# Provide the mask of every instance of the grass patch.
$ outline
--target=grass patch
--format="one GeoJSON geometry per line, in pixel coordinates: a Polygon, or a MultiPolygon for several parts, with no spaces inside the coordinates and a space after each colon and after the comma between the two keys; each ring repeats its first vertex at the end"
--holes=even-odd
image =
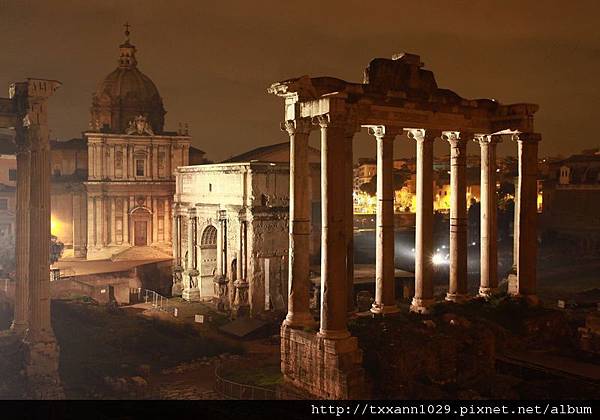
{"type": "Polygon", "coordinates": [[[111,310],[106,307],[78,302],[54,301],[52,307],[53,327],[61,348],[60,369],[61,377],[71,398],[98,397],[98,393],[102,394],[103,378],[107,376],[120,377],[138,375],[140,365],[149,365],[153,369],[160,369],[197,358],[214,356],[223,353],[239,354],[243,352],[242,345],[233,345],[217,338],[204,336],[190,324],[182,324],[131,315],[122,310],[111,310]]]}
{"type": "Polygon", "coordinates": [[[283,377],[280,365],[269,365],[264,366],[245,368],[231,369],[226,373],[222,373],[222,376],[226,379],[235,382],[248,385],[256,386],[264,388],[274,389],[283,382],[283,377]]]}

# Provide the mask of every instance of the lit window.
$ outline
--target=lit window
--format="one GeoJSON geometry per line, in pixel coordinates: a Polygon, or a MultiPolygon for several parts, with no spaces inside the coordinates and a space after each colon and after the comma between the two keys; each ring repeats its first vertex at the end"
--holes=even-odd
{"type": "Polygon", "coordinates": [[[136,176],[141,177],[143,177],[145,172],[145,163],[143,159],[138,159],[135,161],[136,175],[136,176]]]}

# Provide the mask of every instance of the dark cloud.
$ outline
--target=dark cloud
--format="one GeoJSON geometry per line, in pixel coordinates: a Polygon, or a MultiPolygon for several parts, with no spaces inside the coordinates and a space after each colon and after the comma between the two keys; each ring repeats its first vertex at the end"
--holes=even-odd
{"type": "MultiPolygon", "coordinates": [[[[436,75],[439,85],[453,90],[466,97],[491,97],[503,102],[531,102],[540,104],[536,127],[543,135],[542,154],[570,153],[600,145],[595,124],[600,103],[597,76],[600,72],[600,32],[597,27],[600,4],[596,1],[446,1],[244,1],[56,0],[52,1],[0,0],[0,34],[2,41],[0,87],[29,75],[60,79],[65,85],[52,101],[51,122],[54,136],[62,138],[76,136],[87,127],[91,95],[97,83],[115,67],[125,21],[132,23],[132,40],[138,47],[139,67],[157,83],[167,109],[167,127],[176,128],[179,121],[189,123],[195,144],[219,160],[252,147],[286,139],[277,129],[284,110],[280,99],[265,94],[266,87],[274,81],[304,74],[327,75],[358,81],[369,59],[402,51],[416,52],[436,75]]],[[[362,133],[356,140],[357,155],[374,155],[374,142],[362,133]]],[[[411,154],[414,146],[405,139],[398,142],[397,154],[411,154]]],[[[514,145],[504,144],[500,151],[514,153],[514,145]]],[[[445,145],[438,144],[435,150],[445,152],[445,145]]]]}

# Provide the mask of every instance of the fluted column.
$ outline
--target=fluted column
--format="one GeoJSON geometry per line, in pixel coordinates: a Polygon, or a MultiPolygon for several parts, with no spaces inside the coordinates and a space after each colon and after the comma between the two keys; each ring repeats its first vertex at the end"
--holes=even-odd
{"type": "Polygon", "coordinates": [[[434,302],[433,293],[433,281],[432,277],[433,271],[432,261],[433,253],[433,142],[438,133],[422,129],[408,129],[408,137],[416,141],[417,184],[416,215],[415,250],[415,293],[410,308],[411,312],[426,313],[434,302]]]}
{"type": "Polygon", "coordinates": [[[289,236],[288,303],[288,312],[284,323],[291,327],[301,327],[313,325],[314,321],[309,308],[309,298],[310,282],[309,275],[310,241],[310,222],[311,200],[309,193],[310,174],[308,156],[308,141],[310,130],[310,121],[300,119],[285,121],[280,127],[290,135],[290,173],[289,236]]]}
{"type": "Polygon", "coordinates": [[[122,229],[123,245],[130,245],[129,228],[129,197],[127,196],[123,198],[123,206],[122,215],[123,213],[122,229]]]}
{"type": "Polygon", "coordinates": [[[466,149],[468,140],[473,136],[467,133],[446,132],[442,135],[450,143],[451,155],[451,184],[450,233],[450,256],[449,279],[449,289],[445,300],[459,303],[466,300],[468,291],[467,264],[467,218],[466,195],[466,149]]]}
{"type": "Polygon", "coordinates": [[[108,198],[108,199],[110,203],[110,244],[112,245],[116,245],[116,197],[112,196],[108,198]]]}
{"type": "Polygon", "coordinates": [[[154,197],[152,199],[152,244],[156,244],[158,241],[158,199],[154,197]]]}
{"type": "Polygon", "coordinates": [[[17,199],[16,212],[17,210],[16,223],[16,274],[14,318],[12,326],[12,330],[19,334],[23,334],[26,330],[28,326],[28,294],[29,283],[28,279],[29,265],[29,220],[30,174],[31,144],[27,131],[22,127],[17,127],[15,140],[17,147],[17,186],[16,191],[17,199]]]}
{"type": "Polygon", "coordinates": [[[344,123],[333,120],[328,115],[318,116],[317,121],[321,129],[321,169],[322,232],[321,261],[321,314],[319,334],[324,338],[337,339],[350,337],[347,327],[347,303],[348,283],[346,277],[346,254],[345,211],[343,206],[345,178],[343,153],[344,153],[344,123]]]}
{"type": "Polygon", "coordinates": [[[394,197],[393,174],[393,141],[397,133],[384,126],[373,126],[369,128],[369,133],[375,137],[377,142],[377,193],[376,238],[376,281],[375,300],[370,311],[378,314],[398,312],[395,297],[394,260],[394,197]]]}
{"type": "Polygon", "coordinates": [[[498,280],[497,275],[498,267],[497,244],[497,208],[496,185],[496,146],[501,140],[500,135],[478,135],[475,140],[479,143],[481,151],[481,174],[480,197],[480,280],[479,295],[487,298],[497,292],[498,288],[498,280]]]}
{"type": "Polygon", "coordinates": [[[187,269],[183,277],[187,277],[184,281],[184,288],[182,292],[182,298],[189,301],[194,301],[199,300],[200,296],[197,280],[199,273],[197,266],[197,213],[195,207],[191,207],[188,211],[189,222],[188,225],[188,252],[187,269]]]}
{"type": "Polygon", "coordinates": [[[171,209],[170,200],[167,196],[164,199],[164,207],[163,224],[164,222],[163,229],[163,241],[166,243],[171,243],[172,241],[171,232],[172,234],[171,225],[172,219],[170,213],[171,209]]]}
{"type": "Polygon", "coordinates": [[[537,291],[537,165],[538,143],[541,139],[540,133],[520,133],[514,136],[518,143],[519,173],[520,179],[517,194],[517,228],[515,229],[517,245],[517,296],[524,298],[531,304],[538,304],[537,291]]]}
{"type": "Polygon", "coordinates": [[[181,268],[182,264],[181,259],[181,217],[182,217],[179,213],[177,204],[174,204],[173,215],[173,254],[174,258],[175,268],[181,268]]]}

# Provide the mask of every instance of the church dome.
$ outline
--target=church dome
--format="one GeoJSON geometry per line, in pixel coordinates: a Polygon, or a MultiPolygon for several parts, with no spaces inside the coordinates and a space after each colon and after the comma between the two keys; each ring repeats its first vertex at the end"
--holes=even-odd
{"type": "Polygon", "coordinates": [[[132,122],[139,116],[144,117],[154,132],[159,133],[163,131],[165,110],[158,89],[151,79],[137,68],[137,61],[135,57],[136,49],[129,41],[129,32],[126,31],[127,40],[120,47],[119,66],[100,82],[93,96],[92,102],[90,128],[95,131],[115,133],[126,133],[132,122]]]}

